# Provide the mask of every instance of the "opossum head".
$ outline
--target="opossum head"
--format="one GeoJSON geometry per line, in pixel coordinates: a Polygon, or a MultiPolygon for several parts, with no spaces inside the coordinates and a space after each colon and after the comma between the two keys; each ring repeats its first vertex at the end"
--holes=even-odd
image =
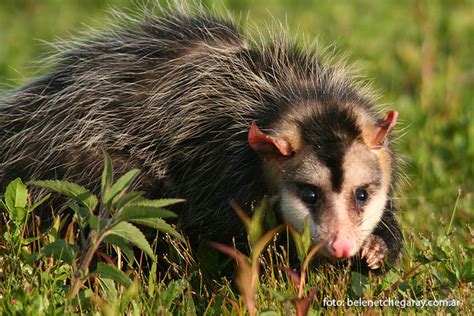
{"type": "Polygon", "coordinates": [[[322,253],[327,256],[338,259],[348,258],[355,255],[380,221],[387,202],[390,189],[392,173],[392,160],[387,138],[397,120],[398,112],[388,112],[384,119],[377,120],[370,114],[359,109],[355,110],[350,107],[343,109],[336,108],[323,111],[315,111],[303,115],[287,116],[285,121],[279,122],[266,133],[259,129],[255,122],[251,126],[248,137],[251,147],[263,157],[263,163],[270,182],[274,187],[274,194],[279,194],[280,208],[284,220],[300,232],[307,220],[315,245],[323,241],[322,253]]]}

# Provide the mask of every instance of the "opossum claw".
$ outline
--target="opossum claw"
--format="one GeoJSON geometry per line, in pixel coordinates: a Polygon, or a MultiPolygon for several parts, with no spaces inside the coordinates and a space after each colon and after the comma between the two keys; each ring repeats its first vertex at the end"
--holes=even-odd
{"type": "Polygon", "coordinates": [[[386,244],[380,237],[375,235],[371,235],[362,246],[361,255],[362,258],[365,258],[367,264],[370,269],[374,270],[380,268],[387,253],[388,249],[386,244]]]}

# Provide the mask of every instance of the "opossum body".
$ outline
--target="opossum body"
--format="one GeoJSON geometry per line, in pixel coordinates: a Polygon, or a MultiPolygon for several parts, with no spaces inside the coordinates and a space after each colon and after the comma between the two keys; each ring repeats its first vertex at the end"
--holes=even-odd
{"type": "Polygon", "coordinates": [[[370,95],[346,75],[343,65],[326,65],[314,52],[299,48],[288,40],[278,39],[265,44],[250,45],[233,22],[202,13],[196,14],[174,12],[161,17],[149,14],[141,23],[132,19],[115,30],[89,40],[72,44],[58,55],[56,65],[49,74],[0,99],[0,182],[3,187],[18,175],[26,181],[37,179],[67,179],[97,189],[102,167],[101,148],[111,155],[118,174],[137,167],[143,171],[136,186],[152,197],[181,197],[188,201],[177,210],[185,232],[201,238],[222,241],[243,235],[243,227],[227,202],[232,199],[247,208],[265,195],[278,197],[278,208],[287,223],[301,230],[306,220],[310,224],[314,243],[325,242],[323,253],[335,259],[348,258],[360,254],[373,269],[379,267],[384,259],[396,260],[401,246],[401,235],[395,219],[393,202],[394,160],[387,138],[397,119],[397,112],[388,112],[384,118],[377,115],[370,95]]]}

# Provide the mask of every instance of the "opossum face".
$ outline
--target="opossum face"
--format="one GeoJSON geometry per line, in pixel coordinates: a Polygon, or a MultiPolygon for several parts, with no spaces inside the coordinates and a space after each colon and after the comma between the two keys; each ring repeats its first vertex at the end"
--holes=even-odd
{"type": "Polygon", "coordinates": [[[365,240],[372,232],[381,219],[386,201],[389,185],[385,179],[376,155],[362,143],[354,142],[345,153],[339,170],[327,165],[308,148],[300,157],[286,166],[279,179],[280,207],[285,221],[301,231],[306,219],[311,230],[314,243],[325,242],[322,253],[337,258],[347,258],[356,254],[365,240]],[[343,179],[339,185],[335,180],[334,172],[341,172],[343,179]]]}
{"type": "Polygon", "coordinates": [[[280,207],[284,220],[296,229],[301,231],[306,220],[310,226],[314,245],[323,241],[322,253],[332,258],[348,258],[355,255],[380,221],[387,201],[391,180],[391,159],[385,143],[386,136],[394,126],[397,116],[396,112],[389,112],[386,118],[379,123],[366,125],[348,117],[339,117],[339,122],[347,120],[344,124],[331,123],[327,126],[326,122],[335,122],[319,117],[312,122],[303,122],[298,126],[300,138],[297,142],[289,137],[271,137],[260,132],[260,137],[250,137],[255,131],[255,125],[249,134],[249,141],[255,150],[267,153],[266,164],[268,170],[272,170],[280,199],[280,207]],[[298,143],[297,149],[291,143],[298,143]]]}

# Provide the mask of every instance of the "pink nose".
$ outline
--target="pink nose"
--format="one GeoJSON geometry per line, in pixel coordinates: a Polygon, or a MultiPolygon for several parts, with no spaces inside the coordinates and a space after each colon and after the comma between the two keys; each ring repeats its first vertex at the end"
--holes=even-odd
{"type": "Polygon", "coordinates": [[[333,242],[329,246],[332,255],[336,258],[349,258],[351,253],[354,246],[354,243],[350,240],[346,238],[342,237],[336,237],[333,242]]]}

